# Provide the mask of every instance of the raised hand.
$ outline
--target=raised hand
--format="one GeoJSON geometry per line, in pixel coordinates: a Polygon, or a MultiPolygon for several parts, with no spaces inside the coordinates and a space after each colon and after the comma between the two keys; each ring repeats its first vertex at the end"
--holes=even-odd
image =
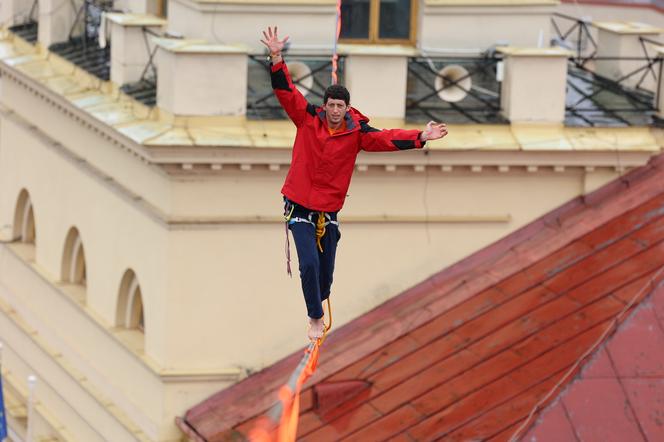
{"type": "Polygon", "coordinates": [[[259,40],[267,47],[271,54],[281,54],[284,47],[289,38],[287,35],[283,40],[280,41],[277,35],[277,25],[274,28],[268,27],[267,31],[263,31],[264,39],[259,40]]]}
{"type": "Polygon", "coordinates": [[[421,141],[433,140],[441,138],[447,135],[448,133],[447,127],[445,123],[438,123],[431,120],[427,125],[425,129],[422,133],[420,137],[421,141]]]}

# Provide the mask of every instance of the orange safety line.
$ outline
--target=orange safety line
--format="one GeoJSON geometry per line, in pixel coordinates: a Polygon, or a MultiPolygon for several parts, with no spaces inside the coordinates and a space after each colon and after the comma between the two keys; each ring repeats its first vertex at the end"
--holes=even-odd
{"type": "Polygon", "coordinates": [[[287,382],[279,390],[277,403],[270,409],[266,415],[259,419],[256,425],[250,431],[248,437],[251,442],[294,442],[296,438],[299,419],[300,399],[301,388],[304,384],[314,373],[318,362],[319,351],[332,325],[332,312],[329,296],[326,301],[329,320],[328,324],[324,324],[324,331],[322,337],[310,343],[304,353],[303,357],[287,382]]]}
{"type": "Polygon", "coordinates": [[[249,433],[249,441],[254,442],[295,442],[299,418],[300,400],[301,389],[304,384],[315,371],[317,365],[320,346],[324,337],[310,344],[298,366],[292,374],[288,382],[279,389],[278,396],[279,400],[249,433]]]}

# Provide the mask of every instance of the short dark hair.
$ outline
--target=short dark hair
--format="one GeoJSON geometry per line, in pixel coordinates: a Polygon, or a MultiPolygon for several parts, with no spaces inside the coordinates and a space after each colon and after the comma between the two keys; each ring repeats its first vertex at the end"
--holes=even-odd
{"type": "Polygon", "coordinates": [[[347,106],[350,102],[350,94],[348,90],[344,86],[338,85],[330,85],[325,91],[324,95],[323,104],[327,103],[328,99],[340,99],[344,101],[347,106]]]}

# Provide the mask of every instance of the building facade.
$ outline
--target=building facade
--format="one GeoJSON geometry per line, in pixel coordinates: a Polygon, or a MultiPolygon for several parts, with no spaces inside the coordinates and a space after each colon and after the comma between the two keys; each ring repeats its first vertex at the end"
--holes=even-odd
{"type": "MultiPolygon", "coordinates": [[[[336,17],[335,0],[186,0],[154,1],[9,0],[0,4],[4,29],[0,43],[0,340],[4,345],[2,369],[12,440],[40,440],[85,441],[177,441],[184,437],[173,421],[191,406],[300,348],[305,342],[306,316],[298,279],[286,277],[281,187],[289,166],[295,127],[274,109],[259,32],[272,24],[292,38],[286,61],[300,64],[303,89],[312,103],[320,103],[320,89],[329,83],[336,17]],[[38,379],[32,391],[25,380],[30,374],[38,379]]],[[[370,117],[375,127],[423,127],[429,118],[450,119],[450,135],[420,151],[360,155],[345,208],[340,215],[342,235],[332,296],[335,328],[381,304],[430,275],[519,228],[540,215],[643,164],[661,148],[662,133],[650,124],[623,124],[618,127],[576,126],[565,124],[569,48],[548,48],[556,30],[550,25],[554,13],[571,7],[547,0],[439,0],[372,2],[342,2],[341,77],[351,90],[352,104],[370,117]],[[477,97],[480,107],[467,107],[448,104],[477,97]],[[480,83],[480,67],[492,73],[480,83]],[[430,66],[428,77],[416,73],[430,66]]],[[[627,48],[640,34],[657,37],[657,27],[604,28],[627,48]]],[[[650,86],[652,96],[660,81],[656,77],[650,86]]]]}

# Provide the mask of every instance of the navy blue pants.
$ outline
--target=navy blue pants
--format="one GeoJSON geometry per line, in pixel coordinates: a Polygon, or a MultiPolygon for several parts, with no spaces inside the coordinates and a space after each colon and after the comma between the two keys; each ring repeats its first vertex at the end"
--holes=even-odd
{"type": "Polygon", "coordinates": [[[318,248],[316,240],[316,223],[320,213],[296,204],[287,225],[293,236],[298,256],[301,283],[307,309],[308,317],[316,319],[323,317],[322,302],[329,297],[333,280],[334,267],[337,244],[341,236],[338,228],[336,212],[326,213],[326,220],[325,233],[321,240],[322,252],[318,248]]]}

